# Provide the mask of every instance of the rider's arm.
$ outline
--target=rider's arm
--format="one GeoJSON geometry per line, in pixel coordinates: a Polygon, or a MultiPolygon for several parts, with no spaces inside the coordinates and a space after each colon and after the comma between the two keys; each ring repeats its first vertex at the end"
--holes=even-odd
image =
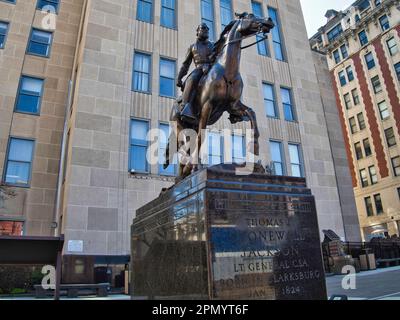
{"type": "Polygon", "coordinates": [[[187,52],[186,56],[179,73],[178,78],[178,83],[182,81],[183,77],[187,75],[188,72],[193,59],[192,47],[191,45],[187,52]]]}

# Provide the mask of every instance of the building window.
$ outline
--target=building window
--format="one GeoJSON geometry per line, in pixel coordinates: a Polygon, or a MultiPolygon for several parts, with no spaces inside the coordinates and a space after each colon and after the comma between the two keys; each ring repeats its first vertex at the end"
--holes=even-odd
{"type": "Polygon", "coordinates": [[[130,136],[130,147],[129,168],[130,172],[134,172],[147,173],[149,169],[147,158],[147,151],[148,147],[147,134],[149,129],[149,125],[148,121],[132,119],[131,121],[130,136]]]}
{"type": "Polygon", "coordinates": [[[289,149],[289,153],[291,165],[291,172],[292,176],[297,177],[303,177],[303,169],[302,158],[300,150],[300,146],[297,144],[290,144],[288,145],[289,149]]]}
{"type": "MultiPolygon", "coordinates": [[[[261,55],[266,56],[270,56],[268,44],[267,40],[259,42],[257,44],[258,53],[261,55]]],[[[252,9],[253,13],[256,17],[260,17],[260,18],[264,17],[262,6],[262,4],[258,2],[252,1],[252,9]]],[[[261,35],[257,35],[256,38],[257,42],[258,41],[264,37],[261,35]]]]}
{"type": "Polygon", "coordinates": [[[48,6],[52,6],[54,8],[55,12],[58,12],[59,6],[59,4],[60,0],[38,0],[37,5],[37,9],[42,10],[43,10],[44,7],[48,6]]]}
{"type": "Polygon", "coordinates": [[[150,91],[150,79],[151,59],[151,55],[136,52],[134,56],[134,68],[132,86],[134,91],[149,93],[150,91]]]}
{"type": "Polygon", "coordinates": [[[339,50],[335,50],[333,53],[333,56],[336,64],[338,64],[341,60],[339,50]]]}
{"type": "Polygon", "coordinates": [[[222,29],[223,29],[233,20],[232,13],[232,1],[230,0],[220,0],[220,12],[222,29]]]}
{"type": "Polygon", "coordinates": [[[20,221],[0,221],[0,236],[21,236],[23,235],[23,231],[24,223],[20,221]]]}
{"type": "Polygon", "coordinates": [[[375,196],[374,194],[374,199],[376,211],[377,215],[380,215],[384,213],[383,205],[382,201],[381,196],[380,194],[376,194],[375,196]]]}
{"type": "Polygon", "coordinates": [[[368,177],[367,172],[365,169],[361,169],[363,170],[360,170],[360,176],[363,189],[364,188],[368,187],[369,185],[368,177]]]}
{"type": "Polygon", "coordinates": [[[345,73],[344,71],[340,71],[339,74],[339,80],[342,87],[346,85],[347,83],[347,82],[346,78],[345,73]]]}
{"type": "Polygon", "coordinates": [[[393,128],[390,128],[385,130],[385,136],[387,141],[388,147],[392,147],[396,145],[397,144],[393,128]]]}
{"type": "Polygon", "coordinates": [[[392,56],[396,55],[398,51],[398,47],[396,41],[394,37],[393,37],[387,41],[387,46],[391,56],[392,56]]]}
{"type": "Polygon", "coordinates": [[[373,206],[372,202],[371,197],[367,197],[364,199],[366,208],[367,215],[368,217],[372,217],[374,215],[373,206]]]}
{"type": "Polygon", "coordinates": [[[213,41],[215,36],[214,21],[214,17],[213,0],[201,0],[201,8],[202,22],[206,24],[209,28],[209,33],[210,41],[213,41]]]}
{"type": "Polygon", "coordinates": [[[357,118],[360,130],[361,131],[365,129],[366,129],[366,125],[363,113],[359,113],[358,115],[357,113],[357,118]]]}
{"type": "Polygon", "coordinates": [[[296,119],[294,112],[294,110],[292,100],[292,93],[290,89],[285,88],[281,88],[281,94],[283,105],[285,120],[290,121],[295,121],[296,119]]]}
{"type": "Polygon", "coordinates": [[[274,86],[270,84],[263,83],[264,107],[265,106],[266,113],[268,117],[278,118],[276,107],[275,99],[274,86]]]}
{"type": "Polygon", "coordinates": [[[359,160],[363,158],[363,154],[361,144],[359,141],[358,143],[357,143],[354,145],[355,149],[356,156],[357,160],[359,160]]]}
{"type": "Polygon", "coordinates": [[[375,166],[371,166],[368,168],[371,181],[371,185],[374,185],[378,183],[378,179],[376,170],[375,166]]]}
{"type": "Polygon", "coordinates": [[[285,172],[284,167],[282,143],[277,141],[270,141],[270,148],[272,164],[273,174],[279,176],[283,176],[285,172]]]}
{"type": "Polygon", "coordinates": [[[30,184],[32,164],[33,158],[34,144],[33,140],[20,139],[16,138],[11,138],[9,143],[6,170],[5,183],[7,184],[19,186],[27,186],[30,184]]]}
{"type": "Polygon", "coordinates": [[[375,67],[375,61],[372,53],[371,52],[365,55],[365,59],[368,70],[370,70],[375,67]]]}
{"type": "Polygon", "coordinates": [[[365,156],[368,157],[372,155],[372,152],[369,140],[368,138],[367,138],[363,140],[363,144],[364,148],[365,156]]]}
{"type": "Polygon", "coordinates": [[[351,102],[350,93],[349,95],[348,93],[344,95],[344,100],[346,108],[348,111],[351,107],[351,102]]]}
{"type": "Polygon", "coordinates": [[[168,28],[174,29],[176,26],[176,18],[175,11],[176,1],[174,0],[161,0],[161,23],[160,21],[161,26],[168,28]]]}
{"type": "Polygon", "coordinates": [[[376,76],[371,79],[371,80],[374,91],[375,94],[379,94],[378,93],[382,92],[382,88],[381,83],[379,77],[380,76],[376,76]]]}
{"type": "Polygon", "coordinates": [[[354,117],[351,117],[349,120],[350,127],[352,135],[353,134],[354,134],[358,131],[356,121],[354,117]]]}
{"type": "Polygon", "coordinates": [[[342,45],[340,48],[342,55],[343,59],[346,59],[348,56],[348,52],[347,47],[346,45],[342,45]]]}
{"type": "Polygon", "coordinates": [[[3,49],[5,47],[6,39],[8,32],[9,24],[5,22],[1,22],[0,20],[0,49],[3,49]]]}
{"type": "Polygon", "coordinates": [[[384,102],[380,102],[378,105],[379,110],[381,119],[384,120],[389,118],[390,116],[390,115],[386,101],[382,101],[384,102]]]}
{"type": "Polygon", "coordinates": [[[336,38],[338,38],[343,31],[342,26],[341,24],[338,24],[328,32],[327,31],[327,35],[329,42],[333,42],[336,38]]]}
{"type": "Polygon", "coordinates": [[[170,97],[174,97],[175,95],[175,74],[176,70],[175,61],[170,60],[161,58],[160,61],[160,94],[161,96],[170,97]]]}
{"type": "Polygon", "coordinates": [[[379,18],[379,21],[382,31],[385,31],[389,29],[390,27],[389,21],[387,16],[386,14],[384,15],[383,16],[379,18]]]}
{"type": "Polygon", "coordinates": [[[165,157],[168,144],[168,142],[171,131],[169,124],[160,124],[160,128],[159,147],[159,174],[162,175],[173,176],[177,173],[175,171],[176,169],[174,164],[170,164],[166,169],[162,168],[165,161],[165,157]]]}
{"type": "Polygon", "coordinates": [[[276,9],[268,6],[268,10],[269,16],[273,21],[275,25],[275,26],[272,30],[272,35],[273,45],[275,56],[276,59],[280,61],[285,61],[283,49],[283,45],[281,33],[281,29],[280,22],[278,17],[278,13],[276,9]]]}
{"type": "Polygon", "coordinates": [[[367,44],[368,42],[368,38],[366,33],[364,29],[363,31],[361,31],[358,35],[361,46],[363,46],[367,44]]]}
{"type": "Polygon", "coordinates": [[[246,154],[245,138],[244,136],[238,135],[233,135],[232,138],[232,149],[233,147],[232,154],[232,162],[237,164],[241,164],[245,163],[246,159],[245,152],[246,154]]]}
{"type": "Polygon", "coordinates": [[[394,66],[398,81],[400,81],[400,62],[394,65],[394,66]]]}
{"type": "Polygon", "coordinates": [[[26,76],[22,76],[20,81],[19,90],[17,97],[17,101],[15,110],[18,112],[36,114],[40,114],[40,109],[41,101],[43,93],[44,80],[36,78],[26,76]]]}
{"type": "Polygon", "coordinates": [[[346,69],[347,74],[348,78],[349,83],[350,82],[354,80],[354,76],[353,71],[351,66],[348,66],[346,69]]]}
{"type": "Polygon", "coordinates": [[[400,176],[400,156],[398,156],[396,157],[391,159],[394,174],[396,177],[400,176]]]}
{"type": "Polygon", "coordinates": [[[209,166],[218,165],[222,163],[223,163],[223,151],[222,149],[223,147],[221,134],[217,132],[209,132],[208,136],[209,150],[209,166]]]}
{"type": "Polygon", "coordinates": [[[352,92],[353,101],[355,106],[359,104],[360,102],[358,91],[357,89],[353,89],[352,92]]]}
{"type": "Polygon", "coordinates": [[[142,22],[152,23],[153,19],[153,1],[151,0],[138,0],[137,5],[137,20],[144,21],[142,22]]]}
{"type": "Polygon", "coordinates": [[[50,53],[50,49],[52,40],[52,33],[36,29],[32,29],[32,30],[28,46],[27,53],[31,54],[45,57],[49,57],[50,53]]]}

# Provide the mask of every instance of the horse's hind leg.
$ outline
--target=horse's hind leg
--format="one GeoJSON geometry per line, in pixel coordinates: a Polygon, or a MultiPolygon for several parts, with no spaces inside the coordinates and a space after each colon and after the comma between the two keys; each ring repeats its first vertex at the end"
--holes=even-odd
{"type": "Polygon", "coordinates": [[[239,100],[235,106],[235,113],[239,113],[243,120],[244,121],[250,121],[251,125],[251,129],[253,130],[254,134],[254,151],[253,151],[256,156],[259,156],[259,139],[260,135],[259,131],[255,112],[249,107],[245,105],[239,100]]]}

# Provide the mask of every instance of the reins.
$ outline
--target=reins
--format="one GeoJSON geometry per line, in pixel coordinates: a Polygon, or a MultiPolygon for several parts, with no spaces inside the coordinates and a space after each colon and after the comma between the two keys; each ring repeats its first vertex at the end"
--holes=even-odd
{"type": "MultiPolygon", "coordinates": [[[[256,36],[262,33],[262,31],[260,31],[255,34],[239,38],[239,39],[232,40],[227,42],[222,46],[221,50],[225,48],[225,46],[226,46],[233,43],[240,42],[246,39],[250,38],[254,36],[256,36]]],[[[246,46],[242,46],[241,49],[242,50],[246,49],[255,45],[267,39],[268,37],[268,35],[264,35],[262,38],[246,46]]]]}

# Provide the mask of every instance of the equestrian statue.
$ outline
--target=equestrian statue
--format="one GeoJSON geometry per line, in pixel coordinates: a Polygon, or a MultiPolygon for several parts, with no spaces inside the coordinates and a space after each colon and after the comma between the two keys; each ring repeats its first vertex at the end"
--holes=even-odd
{"type": "MultiPolygon", "coordinates": [[[[181,131],[187,129],[194,129],[197,134],[195,157],[198,157],[202,142],[202,132],[207,126],[215,124],[226,111],[229,115],[229,119],[232,124],[245,121],[250,121],[253,132],[254,154],[259,157],[259,132],[255,112],[241,102],[243,87],[243,82],[240,72],[241,50],[266,39],[267,35],[274,26],[273,20],[257,17],[246,12],[241,14],[235,14],[235,19],[227,25],[221,34],[219,40],[215,43],[209,42],[209,27],[203,23],[197,27],[197,41],[189,47],[184,61],[177,78],[177,85],[183,92],[174,105],[171,114],[171,121],[176,121],[176,131],[171,134],[169,144],[179,148],[185,143],[177,141],[181,131]],[[263,38],[250,45],[242,47],[243,40],[263,33],[263,38]],[[187,74],[193,61],[195,67],[183,83],[183,79],[187,74]]],[[[199,163],[179,163],[179,171],[178,176],[181,180],[199,169],[199,163]]],[[[164,168],[169,166],[174,156],[167,146],[164,168]]]]}

